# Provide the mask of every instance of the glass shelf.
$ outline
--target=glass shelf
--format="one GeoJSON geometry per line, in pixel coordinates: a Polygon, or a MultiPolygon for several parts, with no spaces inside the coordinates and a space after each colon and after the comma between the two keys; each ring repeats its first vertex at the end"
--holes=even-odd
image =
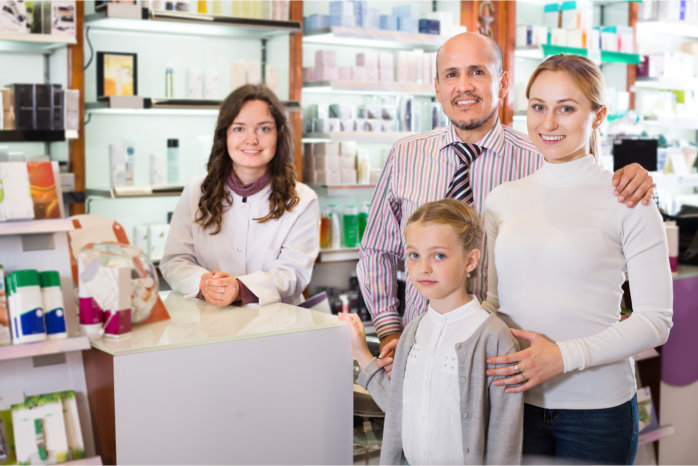
{"type": "Polygon", "coordinates": [[[75,36],[67,35],[35,34],[25,33],[0,32],[0,52],[33,53],[46,53],[63,46],[72,45],[77,43],[75,36]]]}
{"type": "MultiPolygon", "coordinates": [[[[98,114],[110,114],[114,115],[119,114],[172,115],[217,115],[222,100],[184,99],[143,98],[142,107],[138,104],[132,107],[124,106],[119,104],[115,105],[109,100],[100,100],[96,102],[89,102],[85,104],[85,109],[87,113],[98,114]]],[[[286,111],[293,112],[301,110],[300,102],[296,101],[282,101],[286,111]]]]}
{"type": "Polygon", "coordinates": [[[243,18],[164,10],[153,10],[148,13],[148,19],[138,19],[119,17],[110,11],[102,11],[86,16],[85,23],[87,27],[128,32],[136,31],[149,33],[187,35],[204,35],[226,37],[262,38],[302,31],[302,24],[297,21],[286,21],[252,18],[243,18]]]}
{"type": "Polygon", "coordinates": [[[90,348],[89,339],[85,336],[74,337],[36,342],[4,346],[0,347],[0,361],[5,360],[18,359],[37,356],[75,351],[85,350],[90,348]]]}
{"type": "Polygon", "coordinates": [[[636,32],[638,36],[650,37],[656,34],[660,34],[683,37],[690,38],[698,38],[698,26],[695,24],[683,22],[649,21],[638,21],[636,25],[636,32]]]}
{"type": "Polygon", "coordinates": [[[72,222],[69,218],[62,218],[58,219],[27,220],[17,221],[8,221],[0,222],[0,236],[7,235],[42,234],[46,233],[65,232],[70,231],[74,229],[72,222]]]}
{"type": "MultiPolygon", "coordinates": [[[[515,56],[519,58],[541,60],[550,55],[563,54],[575,54],[583,56],[588,56],[588,50],[584,48],[569,47],[546,44],[544,44],[539,47],[531,47],[519,48],[515,50],[515,56]]],[[[600,63],[607,63],[639,64],[640,61],[639,54],[631,54],[618,52],[600,51],[600,63]]]]}
{"type": "Polygon", "coordinates": [[[303,136],[302,142],[319,142],[342,141],[353,141],[367,143],[394,143],[401,139],[417,133],[407,132],[332,132],[328,133],[308,133],[303,136]]]}
{"type": "Polygon", "coordinates": [[[321,263],[339,262],[350,261],[355,261],[359,259],[359,247],[355,248],[346,248],[324,249],[320,249],[316,262],[321,263]]]}
{"type": "Polygon", "coordinates": [[[437,50],[449,38],[444,36],[428,34],[411,33],[399,31],[364,29],[360,28],[330,27],[316,30],[304,31],[303,43],[309,44],[358,47],[387,49],[410,50],[417,48],[427,50],[437,50]]]}
{"type": "Polygon", "coordinates": [[[321,185],[311,184],[310,187],[317,191],[323,190],[327,195],[334,196],[349,195],[347,196],[364,195],[372,195],[375,189],[376,185],[370,184],[342,185],[321,185]]]}
{"type": "Polygon", "coordinates": [[[56,142],[65,141],[67,138],[67,132],[64,130],[28,130],[20,129],[18,130],[0,130],[0,142],[56,142]]]}
{"type": "Polygon", "coordinates": [[[672,118],[648,119],[644,119],[640,125],[647,126],[664,128],[683,129],[694,130],[698,130],[698,119],[686,118],[678,118],[670,117],[672,118]]]}
{"type": "Polygon", "coordinates": [[[661,90],[694,90],[698,89],[698,78],[677,79],[661,78],[662,79],[646,78],[637,78],[635,82],[635,87],[638,89],[661,90]]]}
{"type": "Polygon", "coordinates": [[[114,188],[109,188],[87,189],[85,195],[89,196],[112,198],[154,197],[173,196],[179,196],[185,187],[178,185],[169,185],[167,186],[118,186],[114,188]]]}
{"type": "Polygon", "coordinates": [[[425,84],[402,82],[394,82],[390,83],[378,82],[338,81],[321,81],[319,82],[309,82],[303,84],[303,92],[308,93],[332,93],[355,94],[377,93],[386,94],[403,94],[432,97],[436,97],[433,83],[425,84]]]}

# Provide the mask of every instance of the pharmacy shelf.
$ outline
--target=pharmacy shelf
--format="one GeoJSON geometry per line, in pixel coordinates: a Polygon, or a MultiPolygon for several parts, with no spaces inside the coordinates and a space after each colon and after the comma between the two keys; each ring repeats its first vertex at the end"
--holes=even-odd
{"type": "Polygon", "coordinates": [[[85,336],[78,336],[69,338],[39,341],[39,342],[18,344],[0,347],[0,361],[25,358],[60,353],[85,350],[90,348],[89,339],[85,336]]]}
{"type": "Polygon", "coordinates": [[[0,142],[51,142],[66,141],[66,130],[21,130],[0,130],[0,142]]]}
{"type": "Polygon", "coordinates": [[[86,189],[86,196],[90,196],[110,198],[123,198],[148,197],[179,196],[185,187],[178,185],[168,185],[166,186],[118,186],[114,188],[90,189],[86,189]]]}
{"type": "Polygon", "coordinates": [[[677,174],[673,173],[668,174],[653,172],[652,177],[658,188],[671,187],[682,187],[698,186],[698,173],[677,174]]]}
{"type": "Polygon", "coordinates": [[[372,184],[341,185],[316,185],[312,184],[311,186],[314,190],[323,192],[330,196],[345,196],[368,195],[373,195],[376,186],[372,184]]]}
{"type": "Polygon", "coordinates": [[[660,440],[667,437],[675,434],[675,430],[673,425],[664,425],[650,431],[639,434],[638,444],[640,445],[660,440]]]}
{"type": "Polygon", "coordinates": [[[649,21],[638,21],[636,25],[636,33],[638,36],[649,37],[659,34],[691,38],[698,38],[698,28],[695,24],[683,22],[649,21]]]}
{"type": "Polygon", "coordinates": [[[646,78],[637,78],[635,82],[635,89],[660,90],[694,90],[698,89],[698,79],[694,78],[680,79],[676,79],[664,78],[660,79],[646,78]]]}
{"type": "Polygon", "coordinates": [[[137,19],[136,9],[141,10],[137,5],[125,5],[128,9],[118,8],[107,5],[107,9],[86,16],[85,25],[91,28],[106,29],[125,32],[140,32],[162,34],[191,35],[199,36],[204,35],[224,37],[231,37],[262,38],[302,31],[302,24],[297,21],[282,21],[266,19],[232,17],[176,11],[154,10],[141,13],[141,19],[137,19]]]}
{"type": "Polygon", "coordinates": [[[352,47],[406,50],[420,49],[429,50],[437,50],[449,38],[445,36],[397,31],[364,29],[360,28],[330,27],[314,30],[304,31],[303,42],[307,44],[315,44],[323,46],[348,46],[352,47]]]}
{"type": "Polygon", "coordinates": [[[25,220],[26,221],[10,221],[0,222],[0,236],[35,234],[40,234],[60,232],[71,231],[74,229],[71,219],[67,218],[61,218],[59,219],[25,220]]]}
{"type": "Polygon", "coordinates": [[[671,118],[651,119],[644,119],[640,124],[644,126],[679,129],[698,130],[698,118],[679,118],[669,117],[671,118]]]}
{"type": "Polygon", "coordinates": [[[321,81],[319,82],[308,82],[303,84],[303,92],[308,93],[331,93],[354,94],[379,93],[384,94],[404,94],[421,96],[434,97],[435,93],[433,83],[425,84],[402,82],[385,83],[381,82],[338,81],[321,81]]]}
{"type": "Polygon", "coordinates": [[[333,249],[320,249],[316,262],[319,263],[327,263],[338,262],[355,261],[359,259],[359,248],[335,248],[333,249]]]}
{"type": "Polygon", "coordinates": [[[409,136],[415,134],[410,132],[330,132],[328,133],[308,133],[303,136],[302,142],[320,142],[343,141],[353,141],[365,143],[394,143],[401,139],[409,136]]]}
{"type": "Polygon", "coordinates": [[[4,52],[29,53],[46,53],[63,46],[72,45],[77,43],[75,36],[71,35],[32,34],[26,33],[0,32],[0,51],[4,52]]]}
{"type": "MultiPolygon", "coordinates": [[[[518,48],[515,51],[515,57],[525,59],[541,60],[548,56],[559,54],[574,54],[584,56],[589,56],[589,51],[584,48],[569,47],[546,44],[540,45],[542,46],[518,48]]],[[[599,61],[602,63],[640,64],[640,54],[634,54],[606,51],[600,51],[599,61]]]]}
{"type": "MultiPolygon", "coordinates": [[[[85,104],[85,111],[92,114],[129,115],[135,115],[139,114],[150,115],[217,115],[221,104],[223,100],[185,99],[145,98],[133,99],[129,102],[124,102],[112,97],[95,102],[89,102],[85,104]]],[[[282,101],[287,112],[301,111],[300,102],[296,101],[282,101]]]]}

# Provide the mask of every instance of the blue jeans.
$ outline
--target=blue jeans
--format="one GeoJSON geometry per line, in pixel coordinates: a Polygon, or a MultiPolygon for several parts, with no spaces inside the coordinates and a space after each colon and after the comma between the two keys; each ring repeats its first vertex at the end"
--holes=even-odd
{"type": "Polygon", "coordinates": [[[547,409],[525,404],[524,411],[523,464],[539,464],[551,461],[555,463],[633,464],[638,446],[638,418],[637,401],[636,396],[629,401],[618,406],[604,409],[547,409]]]}

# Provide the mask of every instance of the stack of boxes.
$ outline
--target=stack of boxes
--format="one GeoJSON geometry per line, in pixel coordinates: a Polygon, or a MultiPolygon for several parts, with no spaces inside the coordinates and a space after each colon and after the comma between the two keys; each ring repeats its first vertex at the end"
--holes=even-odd
{"type": "Polygon", "coordinates": [[[47,0],[45,1],[0,1],[0,31],[3,32],[60,35],[75,35],[76,0],[47,0]]]}
{"type": "Polygon", "coordinates": [[[79,90],[63,90],[60,84],[11,84],[8,88],[0,89],[0,106],[2,110],[0,117],[0,130],[10,130],[14,129],[29,130],[77,130],[79,121],[79,90]]]}
{"type": "Polygon", "coordinates": [[[369,51],[356,54],[355,59],[355,66],[338,66],[336,52],[331,50],[318,50],[315,54],[315,67],[304,67],[303,71],[304,83],[331,81],[348,81],[378,83],[391,83],[395,82],[404,83],[431,84],[435,78],[436,68],[436,52],[428,52],[418,49],[413,51],[398,51],[396,56],[389,52],[379,52],[369,51]]]}
{"type": "Polygon", "coordinates": [[[349,185],[357,183],[356,155],[357,151],[356,142],[352,141],[344,142],[305,143],[304,147],[303,176],[304,181],[311,184],[326,185],[349,185]]]}
{"type": "Polygon", "coordinates": [[[405,122],[398,119],[398,109],[396,105],[387,103],[380,104],[365,104],[357,106],[345,104],[315,104],[307,107],[305,116],[306,126],[306,133],[355,132],[394,132],[402,130],[407,131],[415,131],[415,128],[405,128],[405,122]]]}
{"type": "Polygon", "coordinates": [[[523,25],[517,27],[516,43],[517,47],[526,47],[544,44],[587,49],[590,57],[602,50],[612,52],[635,53],[636,49],[633,28],[625,26],[592,27],[593,9],[593,3],[588,0],[575,0],[558,3],[549,3],[544,6],[544,26],[537,26],[523,25]]]}
{"type": "Polygon", "coordinates": [[[455,22],[450,12],[435,12],[420,16],[418,4],[412,4],[394,6],[389,14],[380,14],[379,9],[368,6],[366,0],[343,0],[329,2],[329,15],[313,14],[304,19],[305,30],[316,30],[331,27],[360,28],[374,30],[385,30],[438,35],[451,36],[467,30],[455,22]]]}

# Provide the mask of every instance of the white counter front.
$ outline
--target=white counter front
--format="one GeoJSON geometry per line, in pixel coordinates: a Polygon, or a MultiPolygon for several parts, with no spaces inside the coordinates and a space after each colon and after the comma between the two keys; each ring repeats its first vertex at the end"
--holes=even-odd
{"type": "Polygon", "coordinates": [[[93,343],[94,349],[86,353],[86,370],[98,446],[105,463],[140,464],[347,464],[352,461],[352,358],[348,328],[334,316],[281,303],[258,308],[216,307],[196,299],[185,299],[173,292],[164,302],[172,319],[134,327],[131,337],[117,341],[102,340],[93,343]]]}

